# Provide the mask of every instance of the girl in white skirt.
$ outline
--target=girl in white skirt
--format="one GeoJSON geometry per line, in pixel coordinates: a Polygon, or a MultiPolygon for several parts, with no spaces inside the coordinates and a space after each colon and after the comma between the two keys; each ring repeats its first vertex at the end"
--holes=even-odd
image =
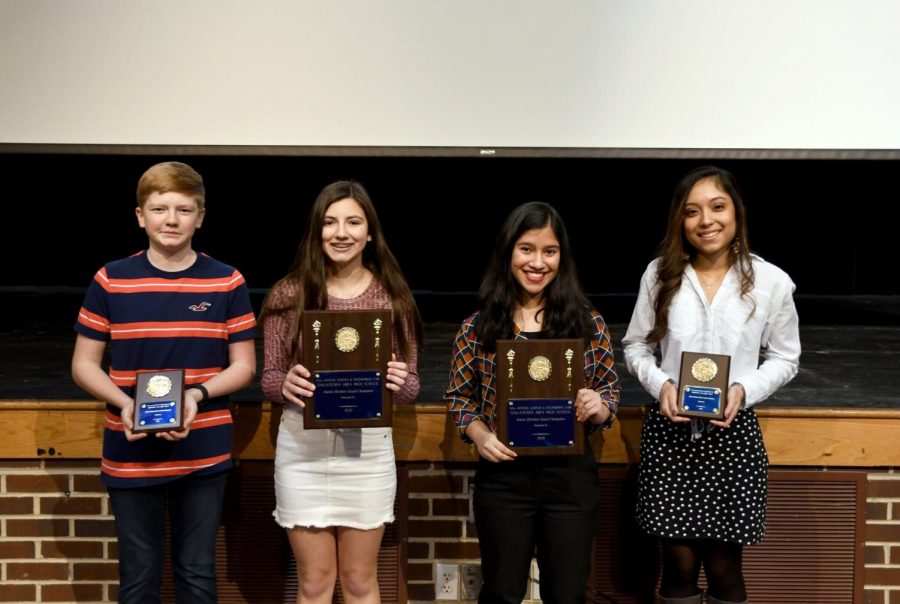
{"type": "Polygon", "coordinates": [[[301,348],[300,317],[303,310],[346,310],[393,309],[393,360],[389,362],[386,379],[395,403],[411,403],[418,393],[417,348],[421,344],[422,324],[415,302],[397,262],[386,243],[375,209],[365,189],[357,182],[339,181],[324,187],[311,210],[306,231],[290,272],[271,289],[263,306],[262,320],[265,340],[265,363],[261,389],[270,400],[286,404],[278,434],[275,463],[276,521],[286,529],[297,564],[299,583],[298,603],[330,603],[338,575],[346,603],[379,603],[377,559],[385,523],[393,521],[396,476],[391,428],[324,429],[303,430],[304,399],[314,394],[309,369],[296,362],[296,351],[301,348]]]}

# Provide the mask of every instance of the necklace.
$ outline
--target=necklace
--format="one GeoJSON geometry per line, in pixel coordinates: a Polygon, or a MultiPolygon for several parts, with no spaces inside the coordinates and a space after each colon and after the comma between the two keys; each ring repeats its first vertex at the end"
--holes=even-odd
{"type": "Polygon", "coordinates": [[[720,278],[711,283],[707,283],[697,277],[700,281],[703,288],[708,290],[713,288],[719,284],[722,280],[722,278],[720,278]]]}
{"type": "Polygon", "coordinates": [[[329,289],[329,294],[340,299],[352,299],[357,297],[363,293],[368,287],[370,285],[372,274],[365,268],[362,276],[348,289],[341,291],[336,291],[334,284],[329,289]]]}
{"type": "Polygon", "coordinates": [[[723,271],[718,277],[716,277],[710,281],[707,281],[701,277],[701,275],[695,268],[695,273],[699,282],[705,290],[710,290],[715,288],[720,285],[724,278],[727,273],[727,270],[723,271]]]}

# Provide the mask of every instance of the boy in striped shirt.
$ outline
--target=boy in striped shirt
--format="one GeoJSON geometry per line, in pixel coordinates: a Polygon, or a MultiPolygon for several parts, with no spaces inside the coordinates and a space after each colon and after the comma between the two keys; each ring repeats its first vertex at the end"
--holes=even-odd
{"type": "Polygon", "coordinates": [[[225,489],[226,472],[231,466],[232,420],[226,396],[252,383],[256,369],[254,342],[256,323],[243,276],[236,270],[192,249],[192,238],[205,216],[205,190],[201,176],[185,163],[165,162],[147,169],[137,185],[137,222],[148,233],[149,249],[103,266],[96,274],[88,290],[75,327],[78,334],[72,364],[73,378],[83,389],[107,405],[100,479],[108,486],[119,542],[120,602],[160,602],[166,509],[170,517],[173,567],[177,602],[216,602],[215,541],[225,489]],[[136,373],[161,370],[184,369],[185,379],[183,428],[150,434],[133,432],[136,373]],[[107,343],[111,359],[108,373],[101,368],[107,343]]]}

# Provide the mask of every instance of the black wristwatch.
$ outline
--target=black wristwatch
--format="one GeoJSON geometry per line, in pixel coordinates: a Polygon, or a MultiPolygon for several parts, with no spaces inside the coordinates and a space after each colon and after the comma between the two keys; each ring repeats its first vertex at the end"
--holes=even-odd
{"type": "Polygon", "coordinates": [[[198,407],[204,404],[210,400],[209,392],[206,387],[202,384],[194,384],[189,386],[189,388],[197,389],[201,391],[202,395],[201,399],[198,403],[198,407]]]}

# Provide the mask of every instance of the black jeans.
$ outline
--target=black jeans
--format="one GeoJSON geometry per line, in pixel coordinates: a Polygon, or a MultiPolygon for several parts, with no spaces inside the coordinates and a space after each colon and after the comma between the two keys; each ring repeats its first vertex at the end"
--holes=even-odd
{"type": "Polygon", "coordinates": [[[536,551],[540,574],[540,596],[545,604],[582,604],[590,568],[591,550],[599,501],[599,482],[593,453],[589,450],[582,456],[540,457],[520,457],[513,461],[494,463],[480,458],[475,478],[474,511],[482,558],[483,585],[479,597],[480,604],[508,603],[520,604],[524,597],[531,560],[536,551]]]}
{"type": "Polygon", "coordinates": [[[196,477],[187,476],[159,486],[130,489],[108,488],[114,515],[119,549],[119,603],[161,603],[160,588],[164,556],[166,507],[170,516],[172,563],[177,603],[216,603],[215,544],[228,472],[221,472],[216,474],[196,477]]]}

